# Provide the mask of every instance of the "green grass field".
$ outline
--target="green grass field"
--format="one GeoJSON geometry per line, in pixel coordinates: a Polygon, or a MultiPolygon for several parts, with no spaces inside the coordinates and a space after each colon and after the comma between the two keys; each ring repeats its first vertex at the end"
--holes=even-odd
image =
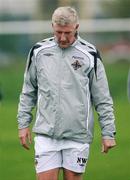
{"type": "MultiPolygon", "coordinates": [[[[129,67],[129,63],[117,63],[119,64],[106,65],[106,70],[108,77],[110,88],[111,93],[114,100],[116,121],[117,131],[116,140],[117,138],[117,148],[113,149],[107,154],[101,154],[101,144],[100,129],[96,119],[95,123],[95,130],[94,139],[93,143],[91,147],[90,156],[87,167],[86,172],[84,175],[84,180],[130,180],[130,169],[129,171],[130,163],[130,105],[127,99],[126,89],[127,75],[129,67]]],[[[29,151],[24,150],[19,143],[18,136],[16,119],[17,109],[18,100],[22,85],[23,80],[24,64],[20,62],[4,68],[0,68],[0,83],[3,93],[4,97],[2,102],[0,105],[0,180],[35,180],[35,176],[34,161],[33,157],[34,155],[33,145],[31,145],[31,150],[29,151]]],[[[62,173],[60,179],[62,180],[62,173]]]]}

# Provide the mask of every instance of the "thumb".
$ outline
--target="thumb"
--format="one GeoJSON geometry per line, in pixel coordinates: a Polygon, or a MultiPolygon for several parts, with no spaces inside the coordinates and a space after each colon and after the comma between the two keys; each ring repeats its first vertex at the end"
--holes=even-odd
{"type": "Polygon", "coordinates": [[[108,148],[103,144],[102,143],[102,148],[101,152],[103,153],[107,153],[108,152],[108,148]]]}
{"type": "Polygon", "coordinates": [[[104,150],[104,145],[102,143],[102,147],[101,151],[103,154],[104,150]]]}

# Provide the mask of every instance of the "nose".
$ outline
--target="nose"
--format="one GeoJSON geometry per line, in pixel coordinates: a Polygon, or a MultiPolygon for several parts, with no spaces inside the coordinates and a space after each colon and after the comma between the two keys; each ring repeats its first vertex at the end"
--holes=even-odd
{"type": "Polygon", "coordinates": [[[61,36],[60,40],[61,38],[61,41],[66,41],[66,38],[65,33],[62,33],[61,36]]]}

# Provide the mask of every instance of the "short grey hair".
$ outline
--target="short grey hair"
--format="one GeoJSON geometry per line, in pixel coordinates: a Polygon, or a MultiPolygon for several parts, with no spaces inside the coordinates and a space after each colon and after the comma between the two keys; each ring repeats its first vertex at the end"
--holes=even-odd
{"type": "Polygon", "coordinates": [[[52,16],[52,23],[55,24],[61,25],[74,24],[78,24],[78,16],[76,10],[74,8],[67,6],[63,7],[60,7],[55,10],[52,16]]]}

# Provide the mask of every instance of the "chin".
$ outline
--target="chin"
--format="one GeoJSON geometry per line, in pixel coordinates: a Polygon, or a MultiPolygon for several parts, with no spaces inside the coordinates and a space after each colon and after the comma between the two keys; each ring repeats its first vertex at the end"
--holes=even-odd
{"type": "Polygon", "coordinates": [[[70,44],[62,45],[64,44],[60,44],[58,45],[62,48],[67,48],[71,45],[70,44]]]}

